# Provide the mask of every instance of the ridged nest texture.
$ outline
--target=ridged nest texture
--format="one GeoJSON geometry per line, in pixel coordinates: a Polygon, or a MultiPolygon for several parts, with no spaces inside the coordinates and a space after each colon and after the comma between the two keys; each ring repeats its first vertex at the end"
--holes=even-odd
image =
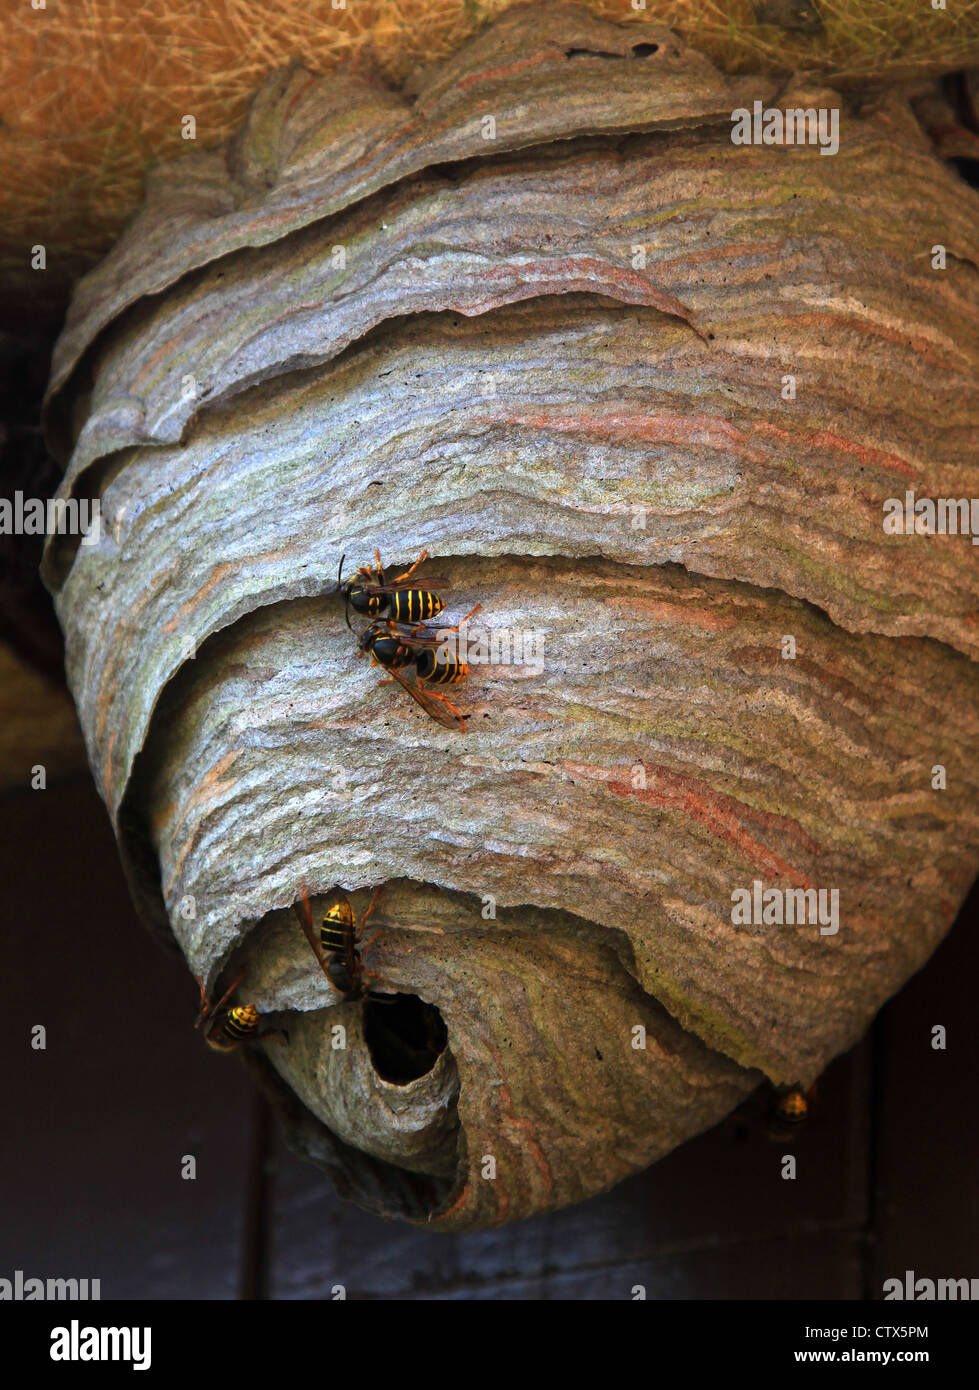
{"type": "Polygon", "coordinates": [[[160,169],[138,220],[79,289],[53,364],[47,423],[67,466],[61,494],[100,499],[103,529],[98,545],[55,538],[46,555],[89,755],[141,907],[212,989],[245,971],[239,993],[290,1030],[251,1057],[301,1147],[363,1205],[447,1230],[493,1224],[578,1200],[641,1168],[724,1115],[761,1081],[809,1084],[942,939],[977,870],[976,550],[965,536],[889,536],[881,523],[887,497],[976,495],[977,199],[939,160],[898,97],[865,105],[752,78],[728,79],[658,26],[608,24],[566,5],[513,9],[406,95],[340,73],[317,79],[296,66],[268,80],[234,141],[160,169]],[[478,603],[481,630],[534,635],[533,660],[477,664],[453,697],[469,717],[466,734],[439,725],[361,659],[333,589],[339,557],[365,565],[374,551],[403,569],[428,548],[453,622],[478,603]],[[318,914],[339,888],[362,910],[379,884],[372,986],[402,1002],[343,1001],[318,968],[293,912],[303,882],[318,914]],[[840,150],[731,144],[731,111],[754,102],[842,107],[840,150]],[[733,922],[731,893],[754,884],[839,892],[839,931],[733,922]],[[931,268],[934,244],[949,248],[945,271],[931,268]]]}

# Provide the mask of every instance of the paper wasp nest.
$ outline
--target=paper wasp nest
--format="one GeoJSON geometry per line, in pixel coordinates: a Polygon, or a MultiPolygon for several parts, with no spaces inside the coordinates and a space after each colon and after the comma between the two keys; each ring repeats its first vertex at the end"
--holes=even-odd
{"type": "Polygon", "coordinates": [[[280,1101],[294,1142],[332,1174],[342,1192],[376,1210],[452,1230],[512,1220],[601,1191],[721,1118],[762,1079],[805,1084],[849,1044],[944,935],[977,869],[977,563],[968,535],[890,535],[882,525],[886,499],[976,497],[977,199],[938,161],[901,100],[842,107],[839,150],[731,143],[731,111],[753,104],[840,108],[833,92],[777,94],[768,80],[726,78],[664,30],[549,4],[516,8],[406,92],[293,68],[269,77],[230,147],[192,152],[155,174],[141,216],[77,293],[53,363],[47,428],[68,465],[62,495],[101,501],[98,544],[54,538],[46,559],[90,757],[144,915],[176,939],[210,990],[245,971],[239,994],[288,1028],[289,1044],[255,1046],[250,1059],[280,1101]],[[375,549],[404,569],[427,547],[453,622],[479,602],[477,625],[521,643],[454,690],[468,732],[445,730],[361,659],[333,587],[341,553],[350,572],[375,549]],[[398,1004],[336,1002],[291,910],[304,880],[318,909],[341,886],[360,910],[383,883],[366,964],[398,1004]],[[755,886],[838,894],[838,930],[732,920],[736,892],[755,886]]]}

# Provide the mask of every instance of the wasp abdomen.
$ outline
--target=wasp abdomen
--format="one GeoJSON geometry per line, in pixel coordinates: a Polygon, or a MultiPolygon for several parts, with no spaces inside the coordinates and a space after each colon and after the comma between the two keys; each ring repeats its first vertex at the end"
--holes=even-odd
{"type": "Polygon", "coordinates": [[[419,677],[433,684],[448,684],[462,682],[469,675],[469,665],[450,654],[439,656],[433,650],[424,650],[416,656],[416,669],[419,677]]]}
{"type": "Polygon", "coordinates": [[[230,1009],[224,1024],[224,1031],[236,1041],[246,1039],[258,1029],[258,1012],[253,1004],[235,1006],[230,1009]]]}
{"type": "Polygon", "coordinates": [[[321,922],[320,935],[321,948],[326,956],[344,952],[352,938],[354,929],[354,918],[350,903],[346,900],[342,900],[328,909],[321,922]]]}
{"type": "Polygon", "coordinates": [[[444,601],[435,593],[425,590],[408,589],[395,592],[390,598],[391,607],[390,616],[393,621],[405,624],[417,623],[433,617],[440,613],[445,607],[444,601]]]}
{"type": "Polygon", "coordinates": [[[241,1043],[255,1038],[258,1029],[259,1017],[257,1010],[253,1004],[232,1006],[220,1021],[219,1025],[206,1035],[206,1040],[213,1049],[221,1051],[229,1051],[241,1043]]]}

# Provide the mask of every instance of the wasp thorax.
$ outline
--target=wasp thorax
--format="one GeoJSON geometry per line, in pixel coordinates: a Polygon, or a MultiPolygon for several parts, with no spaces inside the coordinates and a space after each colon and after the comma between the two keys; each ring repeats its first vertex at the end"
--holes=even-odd
{"type": "Polygon", "coordinates": [[[330,981],[338,991],[344,994],[351,992],[354,987],[354,981],[349,968],[343,960],[334,958],[327,964],[327,974],[330,981]]]}
{"type": "Polygon", "coordinates": [[[369,594],[361,590],[352,590],[349,596],[350,603],[356,612],[373,616],[380,612],[383,601],[380,596],[369,594]]]}
{"type": "Polygon", "coordinates": [[[369,625],[362,634],[358,644],[362,650],[371,650],[374,645],[380,640],[386,639],[387,631],[387,626],[382,622],[376,622],[369,625]]]}

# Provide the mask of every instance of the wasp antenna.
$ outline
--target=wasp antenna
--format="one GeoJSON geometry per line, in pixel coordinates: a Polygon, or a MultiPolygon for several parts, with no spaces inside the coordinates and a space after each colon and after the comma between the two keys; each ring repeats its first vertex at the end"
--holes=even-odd
{"type": "Polygon", "coordinates": [[[339,592],[341,587],[341,582],[343,566],[345,561],[345,554],[343,554],[338,568],[337,581],[335,592],[339,592]]]}
{"type": "Polygon", "coordinates": [[[228,988],[223,995],[213,1011],[215,1015],[219,1014],[225,1010],[225,1007],[244,977],[245,971],[243,970],[228,988]]]}

